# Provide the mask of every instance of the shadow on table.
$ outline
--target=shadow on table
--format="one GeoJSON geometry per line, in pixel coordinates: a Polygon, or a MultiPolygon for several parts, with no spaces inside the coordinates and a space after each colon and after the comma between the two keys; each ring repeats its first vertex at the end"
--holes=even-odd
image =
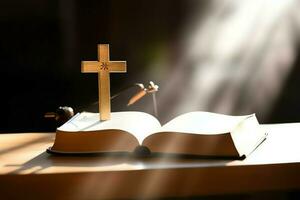
{"type": "Polygon", "coordinates": [[[231,158],[210,158],[202,156],[190,156],[184,155],[180,156],[159,154],[154,154],[153,156],[141,157],[133,156],[132,154],[120,152],[118,153],[105,153],[94,155],[77,155],[67,156],[55,155],[44,152],[21,165],[5,165],[9,167],[18,167],[17,169],[11,172],[11,174],[31,174],[38,173],[47,169],[53,168],[56,172],[67,171],[63,168],[68,168],[67,172],[90,171],[98,170],[101,171],[132,170],[151,169],[176,168],[191,168],[196,167],[219,166],[223,166],[234,160],[231,158]]]}

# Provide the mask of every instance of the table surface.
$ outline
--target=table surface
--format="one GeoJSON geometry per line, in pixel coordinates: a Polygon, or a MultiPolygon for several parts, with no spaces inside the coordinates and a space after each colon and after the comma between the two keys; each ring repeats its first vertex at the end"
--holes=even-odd
{"type": "Polygon", "coordinates": [[[182,158],[178,159],[161,157],[140,159],[114,156],[57,156],[48,154],[44,151],[53,144],[55,133],[32,133],[0,134],[0,187],[5,197],[18,197],[15,195],[28,195],[33,198],[61,198],[65,199],[96,198],[124,198],[190,196],[262,191],[271,190],[300,190],[300,123],[286,124],[262,125],[268,134],[267,139],[252,153],[244,160],[187,159],[182,158]],[[20,187],[18,194],[12,192],[11,187],[20,187]],[[78,193],[73,193],[75,188],[78,193]]]}

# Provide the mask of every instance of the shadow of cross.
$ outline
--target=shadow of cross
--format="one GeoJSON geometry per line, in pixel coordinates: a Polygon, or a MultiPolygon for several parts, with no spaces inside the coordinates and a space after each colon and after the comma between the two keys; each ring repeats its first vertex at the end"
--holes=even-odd
{"type": "Polygon", "coordinates": [[[99,44],[98,47],[98,61],[82,61],[81,66],[81,72],[86,73],[94,73],[98,72],[98,78],[99,100],[99,112],[100,120],[102,121],[111,119],[110,118],[111,107],[110,104],[110,82],[109,73],[114,72],[120,72],[118,73],[126,72],[126,61],[110,61],[109,54],[109,44],[99,44]]]}

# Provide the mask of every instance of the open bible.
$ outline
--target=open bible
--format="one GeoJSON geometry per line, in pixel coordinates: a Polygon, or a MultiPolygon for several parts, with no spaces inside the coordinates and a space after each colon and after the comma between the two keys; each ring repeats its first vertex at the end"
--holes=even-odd
{"type": "Polygon", "coordinates": [[[162,126],[158,120],[153,116],[146,113],[129,111],[131,112],[113,112],[109,121],[100,121],[98,113],[81,112],[76,115],[63,125],[57,129],[56,134],[55,141],[52,147],[49,147],[48,152],[69,154],[76,153],[94,153],[117,152],[133,152],[138,148],[147,148],[152,153],[160,153],[184,155],[234,157],[244,157],[250,154],[266,137],[266,133],[261,128],[255,114],[243,116],[233,116],[207,112],[192,112],[180,115],[162,126]]]}

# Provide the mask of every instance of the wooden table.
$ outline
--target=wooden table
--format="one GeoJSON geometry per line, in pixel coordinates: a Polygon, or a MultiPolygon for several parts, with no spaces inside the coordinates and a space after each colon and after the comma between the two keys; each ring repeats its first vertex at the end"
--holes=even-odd
{"type": "Polygon", "coordinates": [[[247,192],[300,190],[300,123],[292,124],[263,125],[269,134],[267,140],[248,157],[244,160],[216,160],[155,158],[141,159],[103,156],[99,157],[67,157],[50,155],[44,151],[53,144],[54,133],[32,133],[10,134],[0,134],[0,192],[2,199],[8,199],[21,197],[31,199],[66,199],[133,198],[148,197],[152,198],[161,197],[180,197],[219,194],[233,194],[247,192]]]}

